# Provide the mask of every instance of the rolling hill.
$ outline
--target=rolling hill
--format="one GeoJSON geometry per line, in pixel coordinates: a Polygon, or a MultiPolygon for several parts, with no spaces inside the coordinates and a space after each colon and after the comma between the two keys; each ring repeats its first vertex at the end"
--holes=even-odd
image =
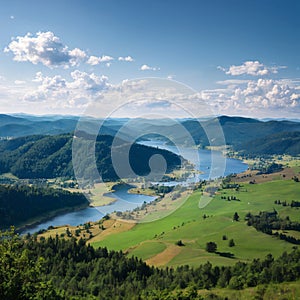
{"type": "Polygon", "coordinates": [[[269,155],[276,154],[280,155],[287,154],[294,156],[300,155],[300,132],[298,131],[296,132],[283,132],[275,134],[270,135],[264,138],[259,138],[243,144],[237,147],[238,150],[247,155],[269,155]]]}
{"type": "Polygon", "coordinates": [[[249,118],[235,117],[221,116],[220,117],[200,122],[203,129],[203,131],[199,130],[199,122],[192,120],[183,122],[183,124],[189,131],[196,141],[203,141],[204,145],[208,146],[211,141],[215,145],[221,145],[225,141],[227,145],[232,145],[235,149],[240,148],[240,146],[248,142],[261,138],[267,138],[271,135],[283,132],[291,132],[300,131],[300,123],[298,122],[272,120],[265,122],[249,118]],[[214,141],[205,140],[204,133],[207,132],[219,132],[219,126],[221,126],[224,136],[224,140],[222,136],[216,136],[214,141]]]}
{"type": "MultiPolygon", "coordinates": [[[[62,134],[53,136],[49,135],[47,136],[41,135],[22,137],[9,140],[4,140],[0,141],[0,173],[5,173],[10,172],[20,178],[37,178],[74,177],[74,172],[72,162],[72,147],[73,135],[69,134],[62,134]]],[[[111,148],[114,138],[109,135],[99,135],[95,144],[92,138],[85,136],[78,137],[81,143],[81,147],[77,159],[80,163],[79,167],[82,171],[82,178],[92,179],[98,177],[97,170],[91,166],[95,156],[98,171],[104,180],[115,180],[119,178],[113,167],[111,156],[111,148]],[[89,148],[96,146],[96,153],[90,153],[89,148]]],[[[129,160],[132,168],[136,174],[143,175],[150,173],[150,168],[148,163],[151,156],[155,154],[159,154],[163,156],[167,163],[167,168],[169,171],[175,168],[181,164],[181,158],[175,154],[168,151],[145,146],[134,143],[131,147],[129,154],[129,160]]],[[[124,151],[127,146],[127,142],[119,140],[119,151],[124,151]]]]}
{"type": "MultiPolygon", "coordinates": [[[[2,114],[0,114],[0,137],[19,137],[31,135],[36,135],[40,134],[49,135],[55,135],[65,133],[73,132],[78,124],[79,117],[75,116],[35,116],[27,115],[13,116],[2,114]]],[[[120,127],[119,122],[107,120],[101,128],[101,134],[115,135],[117,129],[120,127]],[[108,126],[104,125],[108,123],[108,126]]],[[[81,123],[81,128],[86,131],[90,131],[97,127],[101,120],[86,117],[81,123]]]]}
{"type": "MultiPolygon", "coordinates": [[[[211,145],[218,146],[226,144],[232,146],[236,150],[253,149],[253,154],[257,153],[262,154],[264,148],[255,146],[263,143],[263,140],[272,140],[275,144],[276,134],[283,133],[300,132],[300,122],[285,120],[260,120],[249,118],[239,117],[219,116],[219,117],[200,120],[192,119],[186,119],[171,121],[163,119],[156,120],[146,119],[138,119],[130,120],[129,124],[127,119],[107,119],[103,120],[86,117],[82,118],[80,122],[80,130],[88,132],[94,132],[102,124],[100,134],[115,136],[126,123],[126,133],[122,132],[119,137],[124,140],[134,140],[137,138],[156,138],[160,139],[166,136],[169,140],[175,139],[176,143],[182,145],[187,145],[187,134],[190,134],[196,145],[206,147],[211,145]],[[261,151],[257,152],[258,147],[261,151]]],[[[78,124],[79,117],[73,116],[39,116],[21,115],[15,116],[0,114],[0,137],[19,137],[31,135],[55,135],[64,133],[73,132],[78,124]]],[[[282,153],[275,150],[281,148],[276,146],[265,150],[270,154],[282,153]]],[[[291,151],[294,155],[298,148],[294,147],[291,151]]]]}

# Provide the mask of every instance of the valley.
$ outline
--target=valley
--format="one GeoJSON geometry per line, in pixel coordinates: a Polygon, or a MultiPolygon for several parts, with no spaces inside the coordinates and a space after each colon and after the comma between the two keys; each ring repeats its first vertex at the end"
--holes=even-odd
{"type": "MultiPolygon", "coordinates": [[[[208,197],[205,193],[205,186],[198,189],[188,195],[183,195],[183,199],[171,200],[172,192],[165,195],[164,199],[146,206],[140,213],[143,217],[138,224],[126,219],[126,215],[113,216],[110,220],[103,220],[99,223],[91,222],[90,231],[92,235],[88,241],[95,247],[106,247],[113,250],[122,250],[129,256],[133,255],[141,258],[151,265],[175,267],[186,263],[192,266],[196,266],[209,260],[215,265],[231,265],[239,261],[247,262],[258,257],[263,258],[269,253],[277,257],[284,251],[292,251],[294,245],[257,231],[252,227],[246,224],[245,217],[248,213],[257,214],[261,211],[272,212],[275,208],[281,218],[288,217],[293,221],[300,222],[300,216],[298,208],[277,205],[273,202],[279,199],[288,203],[299,198],[300,190],[300,185],[292,179],[299,174],[300,160],[289,160],[288,164],[281,172],[265,175],[256,175],[248,171],[236,176],[229,176],[229,182],[235,188],[220,188],[207,206],[199,209],[199,202],[202,197],[208,197]],[[208,253],[205,249],[205,244],[210,241],[216,242],[218,253],[208,253]],[[156,219],[155,214],[163,216],[167,209],[169,203],[178,207],[169,214],[165,213],[165,218],[156,219]],[[233,216],[236,211],[239,216],[239,222],[233,221],[233,216]],[[235,246],[231,248],[228,244],[230,239],[234,240],[235,246]],[[154,222],[144,222],[149,220],[149,212],[154,222]],[[181,239],[183,246],[175,245],[181,239]],[[239,186],[238,191],[235,185],[239,186]],[[104,229],[99,229],[102,225],[104,229]],[[146,209],[147,213],[143,214],[146,209]]],[[[51,230],[41,235],[42,237],[55,236],[56,234],[65,233],[67,226],[51,230]]],[[[72,226],[68,229],[74,234],[78,227],[72,226]]],[[[285,234],[291,234],[288,230],[285,234]]]]}
{"type": "MultiPolygon", "coordinates": [[[[142,136],[137,142],[131,143],[124,135],[122,140],[117,138],[118,153],[128,153],[129,162],[136,176],[132,176],[130,170],[118,172],[113,157],[114,135],[91,135],[85,132],[38,135],[3,138],[0,142],[0,180],[3,193],[1,197],[2,230],[12,225],[21,231],[24,239],[34,239],[41,243],[57,239],[67,242],[87,243],[90,247],[120,253],[127,259],[134,257],[143,261],[146,265],[164,270],[179,270],[184,266],[191,268],[204,268],[209,262],[212,268],[236,268],[240,264],[250,265],[257,259],[263,260],[270,255],[275,259],[281,259],[282,253],[293,255],[300,243],[300,216],[299,211],[300,179],[300,162],[297,130],[298,123],[274,122],[266,123],[251,119],[220,117],[224,132],[233,143],[224,145],[218,144],[218,139],[206,147],[197,130],[193,134],[194,140],[199,142],[194,148],[181,143],[175,145],[159,136],[142,136]],[[156,155],[164,157],[166,164],[166,173],[162,176],[146,177],[158,167],[150,164],[150,159],[156,155]],[[252,124],[259,126],[270,144],[258,147],[262,142],[260,137],[253,139],[252,124]],[[12,195],[19,190],[24,192],[23,201],[15,205],[12,195]],[[81,203],[64,200],[62,194],[67,198],[82,198],[81,203]],[[74,140],[80,145],[81,152],[74,152],[74,140]],[[32,207],[30,215],[26,216],[26,207],[32,207]],[[61,200],[58,207],[55,203],[55,197],[61,200]],[[95,155],[90,152],[90,147],[95,147],[95,155]],[[74,164],[73,153],[79,156],[74,164]],[[273,134],[281,127],[284,132],[273,134]],[[232,131],[234,127],[239,128],[236,134],[232,131]],[[43,197],[48,205],[43,204],[43,197]],[[283,133],[288,129],[290,133],[283,133]]],[[[228,295],[233,299],[247,295],[260,293],[260,287],[255,284],[255,288],[242,293],[225,291],[212,283],[212,293],[221,297],[228,295]]],[[[170,136],[175,129],[164,124],[162,131],[170,136]]],[[[215,120],[205,120],[205,127],[214,126],[215,120]]],[[[196,128],[193,121],[184,121],[191,130],[196,128]]],[[[251,287],[251,283],[244,277],[242,287],[251,287]]],[[[240,288],[239,284],[226,282],[234,290],[240,288]]],[[[203,290],[197,292],[199,296],[209,297],[208,293],[203,290]]],[[[142,119],[139,131],[144,127],[142,119]]],[[[183,294],[192,292],[188,288],[183,294]]],[[[273,292],[265,289],[264,294],[273,292]]]]}

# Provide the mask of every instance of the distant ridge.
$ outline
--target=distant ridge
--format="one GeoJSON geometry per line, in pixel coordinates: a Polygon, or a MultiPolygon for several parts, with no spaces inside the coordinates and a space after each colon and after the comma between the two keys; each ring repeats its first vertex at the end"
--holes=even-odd
{"type": "MultiPolygon", "coordinates": [[[[171,122],[167,119],[162,119],[156,120],[137,118],[132,120],[120,137],[125,140],[134,140],[138,137],[142,137],[147,132],[155,132],[161,134],[156,134],[148,135],[148,138],[158,139],[165,137],[176,138],[176,143],[182,145],[186,145],[187,141],[187,134],[191,135],[196,145],[200,147],[206,147],[212,144],[217,146],[225,144],[230,145],[236,150],[248,152],[253,150],[253,153],[256,153],[250,142],[254,145],[257,143],[266,143],[270,139],[274,139],[273,135],[292,132],[300,132],[300,122],[286,119],[281,120],[273,119],[267,119],[261,120],[252,118],[236,116],[223,116],[199,119],[177,119],[171,122]],[[212,136],[207,136],[207,132],[210,132],[212,136]],[[186,130],[181,130],[183,126],[186,130]]],[[[0,137],[18,137],[30,135],[55,135],[73,132],[78,124],[79,117],[75,116],[42,116],[20,115],[16,116],[0,114],[0,137]]],[[[115,136],[119,129],[130,119],[122,118],[113,119],[111,118],[105,119],[102,125],[103,120],[96,119],[91,117],[83,117],[80,122],[81,129],[87,132],[93,132],[101,126],[101,134],[106,135],[115,136]]],[[[279,152],[274,148],[269,150],[265,149],[268,154],[279,152]]],[[[263,148],[257,147],[259,149],[263,152],[263,148]]],[[[295,153],[296,149],[291,152],[295,153]]]]}
{"type": "MultiPolygon", "coordinates": [[[[0,137],[19,137],[23,136],[39,134],[54,135],[73,132],[78,124],[79,117],[73,116],[61,116],[57,115],[53,116],[39,116],[23,115],[22,117],[0,114],[0,137]]],[[[86,118],[82,121],[82,125],[87,131],[92,128],[95,128],[100,121],[95,119],[90,118],[86,118]]],[[[102,126],[102,134],[114,135],[116,131],[115,129],[106,126],[102,126]]]]}
{"type": "Polygon", "coordinates": [[[238,150],[242,151],[244,154],[257,155],[270,155],[275,154],[279,155],[288,154],[294,156],[300,155],[300,131],[297,132],[283,132],[271,135],[266,138],[258,139],[253,140],[238,147],[238,150]]]}

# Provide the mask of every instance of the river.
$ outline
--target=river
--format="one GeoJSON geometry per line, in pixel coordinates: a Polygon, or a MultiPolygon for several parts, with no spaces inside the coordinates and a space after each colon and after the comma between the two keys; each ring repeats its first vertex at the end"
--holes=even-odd
{"type": "MultiPolygon", "coordinates": [[[[42,229],[46,229],[50,226],[58,226],[65,225],[76,226],[90,221],[92,222],[101,219],[105,214],[117,211],[122,211],[131,210],[142,205],[144,202],[148,203],[154,200],[155,197],[138,194],[131,194],[127,192],[132,186],[124,184],[116,186],[116,187],[114,192],[106,195],[117,199],[112,204],[95,208],[90,207],[77,211],[63,214],[55,217],[49,220],[24,231],[21,233],[33,233],[42,229]]],[[[157,147],[162,149],[166,149],[182,156],[194,164],[196,169],[201,172],[189,178],[184,182],[180,183],[186,185],[192,182],[196,182],[200,180],[207,180],[235,173],[240,173],[246,170],[248,166],[240,160],[224,157],[221,152],[198,149],[183,148],[178,149],[174,146],[167,145],[160,141],[146,141],[142,144],[149,146],[157,147]]],[[[178,182],[170,182],[165,184],[171,185],[178,184],[178,182]]]]}

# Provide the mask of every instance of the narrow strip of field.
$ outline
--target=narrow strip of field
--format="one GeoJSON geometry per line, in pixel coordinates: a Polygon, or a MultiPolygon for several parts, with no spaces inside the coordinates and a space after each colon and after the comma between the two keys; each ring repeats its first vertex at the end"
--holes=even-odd
{"type": "Polygon", "coordinates": [[[152,257],[147,260],[146,261],[147,264],[157,266],[164,266],[182,251],[182,248],[176,245],[169,245],[165,250],[158,254],[152,257]]]}
{"type": "Polygon", "coordinates": [[[127,231],[131,229],[135,226],[135,223],[130,223],[125,221],[117,220],[112,220],[114,219],[106,221],[104,224],[103,223],[105,229],[100,232],[88,241],[91,242],[91,243],[100,241],[104,239],[108,236],[114,235],[122,232],[127,231]]]}

